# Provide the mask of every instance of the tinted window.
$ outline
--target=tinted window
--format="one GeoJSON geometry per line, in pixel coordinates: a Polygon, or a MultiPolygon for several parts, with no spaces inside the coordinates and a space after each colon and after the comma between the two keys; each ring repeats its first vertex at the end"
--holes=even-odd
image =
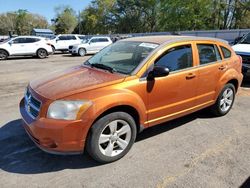
{"type": "Polygon", "coordinates": [[[231,51],[230,50],[226,48],[221,46],[221,48],[224,58],[230,58],[231,56],[231,51]]]}
{"type": "Polygon", "coordinates": [[[93,39],[89,42],[94,43],[95,43],[99,41],[99,40],[100,39],[97,38],[93,39]]]}
{"type": "Polygon", "coordinates": [[[26,38],[26,43],[32,43],[40,41],[40,39],[36,38],[26,38]]]}
{"type": "Polygon", "coordinates": [[[59,40],[67,40],[67,36],[61,36],[60,35],[59,40]]]}
{"type": "Polygon", "coordinates": [[[78,36],[78,38],[83,40],[87,38],[84,36],[78,36]]]}
{"type": "Polygon", "coordinates": [[[108,39],[106,38],[99,38],[99,42],[108,42],[108,39]]]}
{"type": "Polygon", "coordinates": [[[70,40],[76,40],[76,37],[74,36],[68,36],[67,39],[70,40]]]}
{"type": "Polygon", "coordinates": [[[216,62],[217,60],[221,60],[221,58],[219,54],[218,50],[216,46],[212,44],[199,44],[197,45],[199,54],[200,65],[207,64],[212,62],[216,62]]]}
{"type": "Polygon", "coordinates": [[[22,43],[26,43],[26,38],[16,38],[18,39],[14,39],[13,42],[15,44],[22,43]]]}
{"type": "Polygon", "coordinates": [[[162,56],[160,58],[156,63],[158,65],[163,66],[169,68],[170,71],[175,71],[191,67],[193,66],[193,62],[192,51],[191,45],[182,45],[184,46],[180,46],[174,47],[170,49],[162,56]]]}

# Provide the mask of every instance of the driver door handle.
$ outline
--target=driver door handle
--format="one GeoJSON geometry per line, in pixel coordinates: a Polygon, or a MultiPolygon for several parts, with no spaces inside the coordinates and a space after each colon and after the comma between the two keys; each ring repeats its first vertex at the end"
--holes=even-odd
{"type": "Polygon", "coordinates": [[[186,75],[186,78],[187,80],[195,78],[197,76],[193,73],[188,73],[190,74],[186,75]]]}

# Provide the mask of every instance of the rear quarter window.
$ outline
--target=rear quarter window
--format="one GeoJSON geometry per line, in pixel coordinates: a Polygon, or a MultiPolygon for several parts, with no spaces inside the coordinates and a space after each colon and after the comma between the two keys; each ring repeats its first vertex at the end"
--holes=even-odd
{"type": "Polygon", "coordinates": [[[228,49],[222,46],[220,46],[221,50],[223,54],[224,58],[230,58],[231,56],[231,51],[228,49]]]}

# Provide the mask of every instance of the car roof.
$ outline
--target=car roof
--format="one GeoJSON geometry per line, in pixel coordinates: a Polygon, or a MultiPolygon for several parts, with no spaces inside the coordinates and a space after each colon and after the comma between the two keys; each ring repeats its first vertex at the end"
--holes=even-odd
{"type": "Polygon", "coordinates": [[[224,40],[216,38],[203,37],[189,36],[185,36],[167,35],[160,35],[156,36],[149,36],[135,37],[123,39],[122,41],[127,41],[144,42],[160,44],[172,42],[187,41],[198,41],[196,40],[203,41],[201,40],[207,41],[218,42],[222,42],[228,44],[228,42],[224,40]]]}
{"type": "Polygon", "coordinates": [[[11,37],[14,38],[32,38],[45,39],[43,37],[35,36],[18,36],[16,37],[11,37]]]}

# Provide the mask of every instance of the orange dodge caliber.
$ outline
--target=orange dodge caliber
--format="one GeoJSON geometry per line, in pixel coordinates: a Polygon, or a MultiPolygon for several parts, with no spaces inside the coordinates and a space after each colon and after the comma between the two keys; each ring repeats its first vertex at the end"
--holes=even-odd
{"type": "Polygon", "coordinates": [[[38,147],[47,152],[58,154],[73,154],[82,153],[85,149],[95,160],[105,163],[117,160],[124,156],[130,149],[134,142],[138,133],[144,129],[194,112],[207,107],[217,116],[223,116],[229,112],[234,102],[236,92],[241,84],[243,77],[241,73],[242,61],[225,41],[219,39],[178,36],[150,36],[125,39],[117,42],[105,48],[82,64],[60,73],[54,74],[45,78],[31,81],[26,90],[24,98],[20,101],[20,110],[24,123],[25,130],[38,147]]]}

